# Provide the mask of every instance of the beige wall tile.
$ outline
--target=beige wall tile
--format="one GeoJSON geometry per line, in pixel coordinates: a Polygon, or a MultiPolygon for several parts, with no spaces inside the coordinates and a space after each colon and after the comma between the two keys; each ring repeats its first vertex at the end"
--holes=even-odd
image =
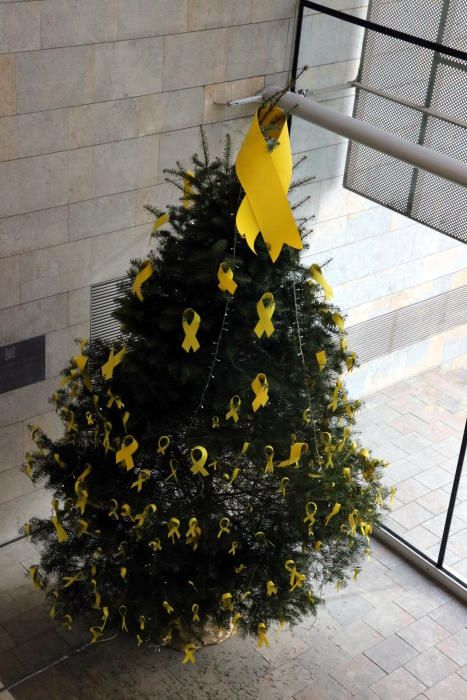
{"type": "Polygon", "coordinates": [[[66,327],[68,322],[67,309],[67,298],[65,294],[52,296],[0,310],[0,346],[13,343],[57,330],[66,327]]]}
{"type": "Polygon", "coordinates": [[[203,102],[204,92],[202,87],[198,87],[138,97],[139,125],[140,135],[157,133],[181,129],[201,123],[203,119],[203,102]]]}
{"type": "Polygon", "coordinates": [[[0,56],[0,116],[7,115],[11,115],[16,113],[16,84],[15,75],[16,57],[12,55],[0,56]]]}
{"type": "Polygon", "coordinates": [[[48,399],[57,387],[57,380],[54,378],[16,389],[16,390],[0,394],[0,426],[5,426],[29,419],[34,416],[49,412],[51,407],[48,399]]]}
{"type": "Polygon", "coordinates": [[[0,471],[0,505],[5,504],[18,498],[34,491],[35,487],[31,480],[22,472],[17,465],[7,470],[0,471]]]}
{"type": "Polygon", "coordinates": [[[163,70],[163,90],[171,90],[202,85],[209,83],[225,81],[226,55],[227,29],[216,29],[203,32],[195,32],[169,36],[165,37],[165,44],[163,70]]]}
{"type": "Polygon", "coordinates": [[[23,435],[23,424],[20,422],[15,424],[9,425],[0,429],[0,472],[22,463],[24,454],[23,435]]]}
{"type": "Polygon", "coordinates": [[[32,517],[46,517],[51,514],[51,493],[42,488],[38,488],[32,492],[0,506],[0,544],[18,537],[20,528],[32,517]]]}
{"type": "Polygon", "coordinates": [[[125,39],[172,34],[187,31],[187,6],[191,4],[191,0],[155,0],[117,0],[118,26],[118,39],[125,39]]]}
{"type": "Polygon", "coordinates": [[[188,31],[209,29],[218,27],[222,27],[248,23],[250,20],[252,0],[238,0],[235,2],[227,2],[224,0],[190,0],[188,7],[188,31]]]}
{"type": "Polygon", "coordinates": [[[123,276],[127,271],[132,258],[144,257],[147,253],[149,248],[149,236],[150,230],[146,224],[126,230],[95,237],[91,240],[92,260],[91,279],[93,284],[123,276]]]}
{"type": "Polygon", "coordinates": [[[85,322],[74,326],[70,326],[47,334],[46,339],[46,378],[58,377],[68,363],[72,356],[78,354],[79,350],[79,346],[78,342],[84,338],[89,338],[89,323],[85,322]]]}
{"type": "Polygon", "coordinates": [[[289,26],[289,20],[279,20],[277,21],[253,24],[239,27],[232,27],[227,30],[225,50],[226,56],[226,64],[225,79],[231,80],[281,71],[288,68],[289,56],[287,52],[287,45],[289,26]]]}
{"type": "Polygon", "coordinates": [[[90,272],[90,243],[88,239],[82,241],[72,242],[51,248],[24,254],[21,260],[21,297],[23,302],[29,301],[80,288],[89,284],[90,272]]]}
{"type": "Polygon", "coordinates": [[[42,48],[69,46],[76,44],[86,44],[116,40],[116,16],[114,0],[44,0],[41,4],[41,30],[42,48]]]}
{"type": "Polygon", "coordinates": [[[80,202],[70,204],[69,211],[69,232],[70,240],[75,240],[130,227],[135,223],[135,206],[136,190],[129,191],[80,202]]]}
{"type": "Polygon", "coordinates": [[[9,307],[19,303],[20,299],[20,256],[0,259],[0,308],[9,307]]]}
{"type": "MultiPolygon", "coordinates": [[[[51,440],[57,440],[62,437],[64,430],[62,420],[54,410],[50,410],[45,413],[32,417],[22,423],[23,438],[24,448],[24,452],[32,452],[35,448],[35,444],[32,439],[31,430],[30,425],[38,425],[51,440]]],[[[20,463],[23,461],[24,457],[22,455],[20,463]]]]}
{"type": "Polygon", "coordinates": [[[72,326],[77,324],[89,322],[90,318],[90,287],[88,286],[80,289],[68,292],[68,325],[72,326]]]}
{"type": "Polygon", "coordinates": [[[40,2],[35,1],[33,2],[17,2],[0,5],[0,53],[4,53],[33,50],[41,48],[40,35],[40,2]]]}
{"type": "Polygon", "coordinates": [[[32,156],[60,151],[69,148],[67,110],[49,110],[42,112],[6,117],[0,121],[0,142],[2,138],[1,133],[6,127],[9,131],[9,151],[3,160],[32,156]]]}
{"type": "Polygon", "coordinates": [[[269,21],[278,19],[289,18],[293,18],[298,9],[298,4],[297,0],[252,0],[251,5],[250,22],[256,22],[269,21]]]}
{"type": "Polygon", "coordinates": [[[9,217],[4,219],[0,219],[0,257],[5,257],[55,245],[65,242],[68,238],[68,211],[67,206],[56,208],[41,211],[9,217]]]}
{"type": "Polygon", "coordinates": [[[87,105],[71,108],[68,113],[69,142],[71,148],[81,147],[133,138],[139,135],[138,122],[138,98],[130,98],[87,105]]]}
{"type": "Polygon", "coordinates": [[[215,122],[252,115],[258,107],[258,103],[234,106],[224,106],[218,103],[225,103],[231,100],[252,96],[261,92],[264,86],[265,81],[263,76],[209,85],[205,86],[203,123],[215,122]]]}

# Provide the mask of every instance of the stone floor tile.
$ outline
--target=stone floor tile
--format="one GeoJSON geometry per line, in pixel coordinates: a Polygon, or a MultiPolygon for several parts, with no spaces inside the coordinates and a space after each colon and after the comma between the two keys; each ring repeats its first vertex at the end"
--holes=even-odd
{"type": "Polygon", "coordinates": [[[364,652],[366,656],[383,669],[387,673],[391,673],[411,659],[418,655],[418,652],[409,644],[398,636],[394,635],[381,641],[364,652]]]}
{"type": "Polygon", "coordinates": [[[405,664],[406,669],[415,676],[428,687],[434,686],[447,676],[457,671],[458,665],[439,650],[435,648],[431,648],[405,664]]]}
{"type": "Polygon", "coordinates": [[[466,626],[467,626],[467,606],[461,602],[454,599],[450,599],[438,608],[430,612],[429,616],[449,631],[449,632],[454,633],[466,626]]]}
{"type": "Polygon", "coordinates": [[[412,432],[405,435],[401,435],[393,439],[394,444],[408,454],[412,456],[432,444],[429,438],[423,436],[416,432],[412,432]]]}
{"type": "Polygon", "coordinates": [[[372,605],[358,592],[354,592],[348,587],[344,592],[343,596],[329,600],[327,603],[327,611],[339,624],[345,627],[355,621],[361,619],[373,609],[372,605]],[[347,595],[344,594],[348,591],[347,595]]]}
{"type": "Polygon", "coordinates": [[[393,580],[390,576],[387,574],[375,580],[371,589],[362,591],[362,595],[377,609],[383,607],[386,603],[393,602],[395,598],[405,590],[402,586],[393,580]]]}
{"type": "Polygon", "coordinates": [[[387,674],[377,665],[365,656],[363,654],[359,654],[337,667],[330,671],[330,675],[342,685],[353,695],[368,688],[387,674]]]}
{"type": "Polygon", "coordinates": [[[422,525],[419,525],[409,530],[404,533],[404,537],[411,545],[416,547],[420,550],[425,553],[433,547],[440,544],[440,538],[422,525]]]}
{"type": "MultiPolygon", "coordinates": [[[[443,532],[446,518],[444,513],[437,516],[431,518],[424,523],[424,527],[425,527],[440,537],[442,537],[443,532]]],[[[465,524],[463,520],[457,517],[455,513],[454,513],[451,524],[450,534],[454,534],[464,528],[465,524]]]]}
{"type": "Polygon", "coordinates": [[[347,652],[331,640],[325,638],[310,646],[307,651],[297,657],[298,660],[303,667],[311,672],[318,669],[323,672],[329,672],[337,666],[349,660],[350,656],[347,652]]]}
{"type": "Polygon", "coordinates": [[[347,652],[350,656],[363,652],[372,647],[384,638],[365,622],[359,620],[349,625],[341,631],[332,636],[331,640],[347,652]]]}
{"type": "Polygon", "coordinates": [[[378,696],[376,694],[371,688],[366,688],[368,689],[363,690],[355,695],[351,696],[353,700],[377,700],[378,696]]]}
{"type": "MultiPolygon", "coordinates": [[[[426,429],[427,425],[422,419],[413,414],[409,413],[398,416],[389,422],[390,426],[396,429],[400,434],[405,435],[414,432],[419,432],[421,435],[424,428],[426,429]]],[[[442,437],[446,437],[449,435],[447,434],[442,437]]]]}
{"type": "Polygon", "coordinates": [[[394,603],[389,601],[382,609],[376,609],[366,616],[365,621],[380,634],[384,637],[388,637],[415,621],[414,617],[394,603]]]}
{"type": "Polygon", "coordinates": [[[48,632],[16,646],[14,650],[15,655],[19,658],[26,668],[27,671],[31,673],[49,664],[56,659],[69,652],[70,647],[53,629],[49,629],[48,632]]]}
{"type": "MultiPolygon", "coordinates": [[[[0,653],[8,649],[13,647],[16,643],[14,639],[0,626],[0,653]]],[[[1,675],[0,678],[1,680],[1,675]]]]}
{"type": "Polygon", "coordinates": [[[416,500],[397,509],[391,511],[391,518],[402,526],[407,530],[411,529],[427,521],[432,517],[432,513],[428,510],[419,505],[416,500]]]}
{"type": "Polygon", "coordinates": [[[437,648],[441,650],[445,654],[460,666],[467,664],[467,628],[465,627],[454,634],[446,638],[437,644],[437,648]]]}
{"type": "Polygon", "coordinates": [[[268,634],[269,647],[264,646],[258,650],[259,655],[272,665],[272,668],[283,664],[307,650],[307,644],[299,637],[295,635],[288,630],[284,631],[274,631],[270,630],[268,634]]]}
{"type": "Polygon", "coordinates": [[[308,671],[304,666],[295,659],[290,662],[281,666],[275,668],[265,677],[271,679],[275,687],[278,691],[282,691],[282,698],[289,698],[301,691],[311,684],[314,675],[308,671]]]}
{"type": "Polygon", "coordinates": [[[19,680],[27,674],[26,668],[23,663],[12,650],[1,651],[0,658],[0,682],[6,685],[17,682],[19,680]]]}
{"type": "Polygon", "coordinates": [[[352,697],[346,689],[328,674],[314,677],[314,678],[311,684],[301,691],[294,695],[294,700],[348,700],[352,697]]]}
{"type": "Polygon", "coordinates": [[[3,626],[10,636],[14,639],[16,643],[20,644],[49,631],[52,623],[48,616],[46,607],[42,604],[1,622],[3,626]]]}
{"type": "MultiPolygon", "coordinates": [[[[394,481],[398,483],[410,478],[414,477],[422,471],[421,467],[419,463],[414,462],[412,458],[405,454],[402,457],[394,459],[394,457],[387,457],[390,461],[387,471],[388,476],[394,481]]],[[[428,490],[428,486],[424,488],[428,490]]]]}
{"type": "Polygon", "coordinates": [[[430,489],[436,489],[452,481],[452,475],[448,472],[439,466],[433,466],[426,470],[421,472],[415,476],[415,478],[430,489]]]}
{"type": "Polygon", "coordinates": [[[404,593],[396,598],[395,602],[415,618],[419,619],[425,616],[425,615],[445,602],[449,597],[445,592],[430,584],[425,584],[404,593]]]}
{"type": "Polygon", "coordinates": [[[417,696],[426,689],[425,685],[418,680],[410,673],[406,669],[401,667],[395,670],[372,686],[372,690],[383,700],[411,700],[417,696]]]}
{"type": "MultiPolygon", "coordinates": [[[[404,503],[408,503],[414,500],[418,500],[422,496],[430,492],[429,488],[424,485],[412,476],[396,483],[397,497],[404,503]]],[[[388,475],[391,476],[391,466],[388,467],[388,475]]]]}
{"type": "Polygon", "coordinates": [[[426,494],[417,498],[417,502],[425,508],[429,510],[436,515],[447,512],[449,500],[449,496],[443,489],[439,488],[429,492],[426,494]]]}
{"type": "Polygon", "coordinates": [[[444,639],[449,636],[449,631],[436,622],[430,617],[426,616],[421,618],[411,625],[408,626],[399,631],[398,635],[407,642],[419,652],[422,652],[436,645],[444,639]]]}
{"type": "Polygon", "coordinates": [[[464,679],[467,680],[467,665],[466,665],[459,669],[458,669],[457,673],[464,679]]]}
{"type": "Polygon", "coordinates": [[[467,697],[467,681],[456,673],[454,673],[444,679],[439,683],[427,691],[426,692],[427,697],[431,700],[460,700],[467,697]]]}

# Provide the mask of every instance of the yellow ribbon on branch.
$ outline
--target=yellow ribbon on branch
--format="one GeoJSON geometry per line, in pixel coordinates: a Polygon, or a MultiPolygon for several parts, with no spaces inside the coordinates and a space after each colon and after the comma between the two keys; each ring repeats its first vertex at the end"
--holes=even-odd
{"type": "Polygon", "coordinates": [[[223,533],[228,534],[230,533],[230,529],[229,527],[230,523],[230,519],[226,517],[223,517],[225,518],[220,519],[219,524],[220,529],[217,535],[218,540],[221,537],[223,533]]]}
{"type": "Polygon", "coordinates": [[[267,445],[264,449],[264,453],[266,457],[266,463],[264,471],[264,473],[273,473],[274,471],[274,465],[273,461],[274,453],[274,449],[271,445],[267,445]]]}
{"type": "Polygon", "coordinates": [[[141,288],[144,282],[148,280],[152,275],[154,271],[153,265],[150,260],[143,261],[143,263],[139,271],[136,275],[133,282],[132,287],[132,291],[142,303],[144,299],[142,293],[141,288]]]}
{"type": "Polygon", "coordinates": [[[226,420],[233,419],[235,423],[239,421],[239,416],[238,412],[240,408],[241,404],[241,398],[237,395],[235,395],[230,399],[229,410],[226,414],[226,420]]]}
{"type": "Polygon", "coordinates": [[[323,350],[316,352],[316,358],[320,371],[322,371],[325,367],[327,363],[327,358],[326,354],[324,350],[323,350]]]}
{"type": "Polygon", "coordinates": [[[310,268],[310,274],[312,278],[317,284],[321,286],[324,292],[326,300],[330,301],[333,297],[333,291],[331,287],[327,282],[322,273],[320,266],[316,264],[312,264],[310,268]]]}
{"type": "Polygon", "coordinates": [[[184,310],[182,318],[182,326],[185,333],[185,337],[182,343],[182,347],[187,353],[192,349],[194,353],[201,348],[196,336],[200,326],[201,319],[195,310],[190,307],[184,310]]]}
{"type": "Polygon", "coordinates": [[[180,519],[173,517],[167,522],[168,532],[168,538],[171,539],[172,544],[176,543],[175,542],[175,538],[180,539],[181,535],[179,530],[180,524],[180,519]]]}
{"type": "Polygon", "coordinates": [[[325,520],[325,526],[327,526],[330,521],[334,516],[338,514],[341,508],[341,504],[336,502],[331,511],[328,515],[325,520]]]}
{"type": "Polygon", "coordinates": [[[197,647],[196,644],[192,643],[187,643],[183,648],[185,655],[182,661],[182,664],[185,664],[190,663],[195,664],[196,662],[194,655],[194,653],[197,647]]]}
{"type": "Polygon", "coordinates": [[[306,577],[305,574],[302,574],[297,571],[295,563],[293,560],[287,560],[285,563],[285,568],[290,574],[290,582],[289,580],[290,587],[290,591],[293,592],[297,588],[301,588],[306,577]]]}
{"type": "Polygon", "coordinates": [[[125,466],[127,470],[134,468],[134,461],[132,455],[137,451],[138,447],[138,443],[134,437],[130,435],[126,435],[123,440],[121,448],[116,452],[116,464],[124,462],[125,466]]]}
{"type": "Polygon", "coordinates": [[[169,217],[168,213],[164,213],[161,215],[155,220],[151,234],[152,237],[160,227],[169,222],[169,217]]]}
{"type": "Polygon", "coordinates": [[[256,306],[259,319],[254,329],[255,333],[260,339],[264,333],[269,337],[274,333],[275,328],[271,320],[275,310],[275,302],[273,294],[270,292],[266,292],[261,297],[256,306]]]}
{"type": "Polygon", "coordinates": [[[56,513],[50,519],[54,526],[57,534],[58,542],[61,543],[67,541],[69,537],[60,522],[58,516],[58,500],[53,498],[52,503],[52,507],[56,513]]]}
{"type": "Polygon", "coordinates": [[[206,449],[202,446],[195,446],[191,451],[191,456],[192,466],[189,470],[195,475],[200,474],[204,477],[210,476],[207,470],[204,466],[208,458],[208,453],[206,449]],[[196,460],[195,453],[197,450],[200,454],[200,457],[196,460]]]}
{"type": "Polygon", "coordinates": [[[201,528],[199,526],[198,521],[196,517],[192,517],[189,521],[189,526],[185,536],[186,536],[186,544],[193,544],[193,552],[198,548],[198,542],[202,532],[201,528]]]}
{"type": "Polygon", "coordinates": [[[273,262],[277,260],[284,244],[300,250],[303,246],[299,231],[295,222],[287,196],[292,176],[292,158],[287,123],[284,112],[279,107],[265,108],[258,109],[236,159],[236,172],[245,192],[245,196],[237,212],[236,223],[238,230],[254,253],[255,241],[260,232],[267,246],[269,254],[273,262]],[[268,135],[276,140],[276,146],[271,151],[262,133],[262,127],[268,129],[268,135]]]}
{"type": "Polygon", "coordinates": [[[114,370],[116,366],[118,366],[122,362],[123,358],[126,353],[126,349],[122,348],[116,355],[114,346],[112,346],[108,359],[101,367],[102,376],[107,381],[112,379],[114,370]]]}
{"type": "Polygon", "coordinates": [[[298,467],[299,465],[300,458],[308,451],[309,447],[308,443],[296,442],[291,445],[290,450],[290,454],[288,459],[280,462],[278,466],[283,467],[294,465],[298,467]]]}
{"type": "Polygon", "coordinates": [[[273,595],[277,595],[278,590],[277,587],[272,580],[268,580],[266,584],[267,592],[267,596],[269,597],[273,595]]]}
{"type": "Polygon", "coordinates": [[[229,265],[225,262],[221,262],[218,269],[217,276],[219,282],[218,286],[221,291],[226,291],[233,296],[238,286],[233,277],[233,272],[229,265]]]}
{"type": "Polygon", "coordinates": [[[251,384],[252,389],[255,394],[255,398],[252,402],[253,411],[256,412],[261,406],[265,406],[269,399],[268,392],[268,387],[269,387],[267,378],[264,373],[258,373],[254,379],[251,384]]]}
{"type": "Polygon", "coordinates": [[[137,493],[141,492],[143,484],[151,477],[151,471],[147,469],[141,469],[138,475],[138,476],[137,480],[132,483],[130,488],[137,488],[137,493]]]}
{"type": "Polygon", "coordinates": [[[170,444],[170,437],[166,435],[162,435],[158,440],[158,446],[157,453],[163,455],[164,455],[170,444]]]}
{"type": "Polygon", "coordinates": [[[265,623],[259,623],[258,628],[258,641],[257,648],[261,648],[264,645],[268,647],[269,647],[269,642],[266,635],[266,628],[267,630],[265,623]]]}
{"type": "Polygon", "coordinates": [[[193,171],[187,170],[183,182],[183,208],[189,208],[191,200],[191,196],[193,191],[193,184],[190,178],[194,177],[193,171]]]}

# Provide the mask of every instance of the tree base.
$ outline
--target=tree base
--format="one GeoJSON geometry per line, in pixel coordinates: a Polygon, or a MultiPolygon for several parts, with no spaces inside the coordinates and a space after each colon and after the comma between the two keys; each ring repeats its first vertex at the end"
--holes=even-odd
{"type": "Polygon", "coordinates": [[[221,643],[230,638],[234,633],[234,628],[232,622],[227,629],[221,628],[209,623],[203,628],[193,628],[188,635],[177,629],[177,635],[174,634],[171,641],[166,645],[170,648],[181,650],[189,643],[196,645],[196,649],[203,647],[221,643]]]}

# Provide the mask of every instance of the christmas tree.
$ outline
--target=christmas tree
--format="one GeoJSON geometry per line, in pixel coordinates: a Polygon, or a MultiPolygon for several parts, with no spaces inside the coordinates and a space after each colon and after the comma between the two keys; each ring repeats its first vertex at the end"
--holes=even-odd
{"type": "Polygon", "coordinates": [[[303,266],[299,257],[305,222],[295,224],[286,196],[293,171],[285,116],[276,106],[261,107],[233,166],[228,138],[223,158],[210,161],[204,137],[202,157],[194,156],[191,171],[180,167],[168,172],[168,179],[181,190],[181,204],[164,210],[148,207],[155,217],[152,249],[145,260],[133,261],[120,293],[116,315],[121,325],[121,340],[111,345],[98,341],[83,344],[62,375],[62,387],[51,397],[64,424],[64,437],[53,442],[37,427],[32,430],[38,449],[27,457],[25,469],[34,482],[44,481],[53,494],[53,515],[48,519],[33,518],[23,529],[41,548],[41,560],[28,571],[35,585],[47,591],[52,615],[70,626],[77,617],[88,621],[92,641],[97,641],[113,621],[142,644],[182,643],[185,662],[194,662],[194,649],[208,627],[257,635],[259,645],[267,644],[267,631],[274,622],[296,623],[304,614],[317,614],[322,584],[343,585],[348,577],[358,575],[358,565],[388,493],[381,485],[382,462],[359,444],[352,432],[358,403],[348,398],[343,381],[357,361],[348,349],[342,316],[332,304],[332,291],[319,265],[303,266]]]}

